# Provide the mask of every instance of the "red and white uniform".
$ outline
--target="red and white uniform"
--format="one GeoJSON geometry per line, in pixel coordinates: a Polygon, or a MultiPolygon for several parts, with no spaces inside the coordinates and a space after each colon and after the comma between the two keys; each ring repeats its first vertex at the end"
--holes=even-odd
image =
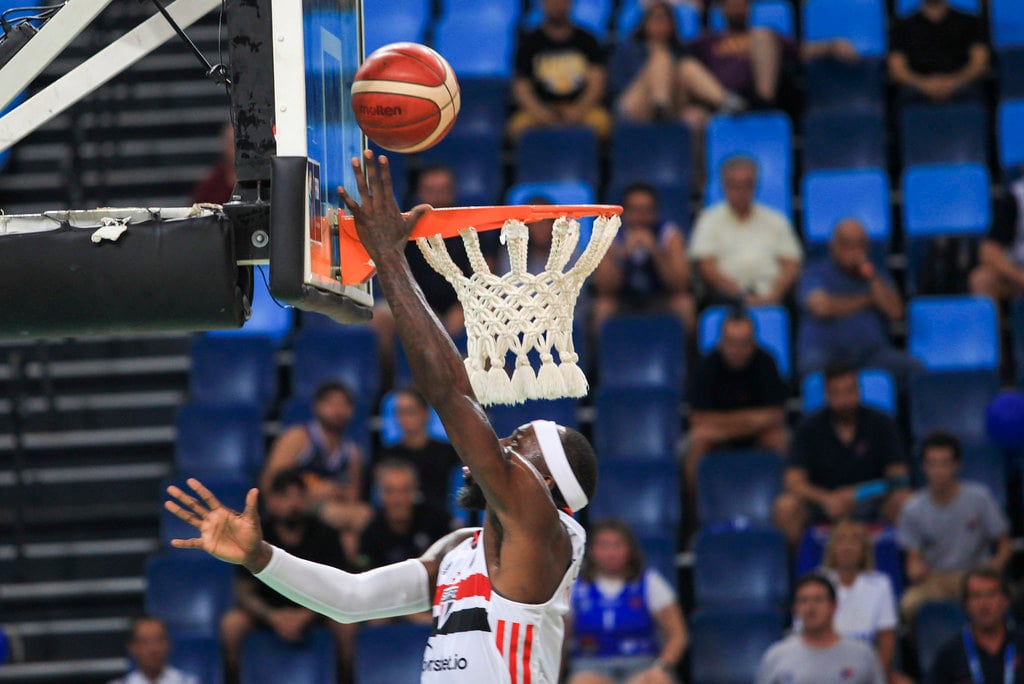
{"type": "Polygon", "coordinates": [[[506,599],[492,589],[487,571],[482,529],[465,540],[445,556],[440,565],[433,603],[434,630],[428,642],[423,659],[421,684],[556,684],[559,675],[564,629],[563,616],[568,612],[571,587],[578,575],[585,548],[585,530],[569,515],[559,510],[560,518],[571,538],[572,560],[553,596],[544,604],[525,604],[506,599]]]}

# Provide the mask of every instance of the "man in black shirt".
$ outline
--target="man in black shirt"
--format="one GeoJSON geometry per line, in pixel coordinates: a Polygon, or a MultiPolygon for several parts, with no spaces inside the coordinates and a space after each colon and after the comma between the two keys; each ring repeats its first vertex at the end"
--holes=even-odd
{"type": "MultiPolygon", "coordinates": [[[[347,677],[351,669],[354,626],[337,623],[296,604],[254,578],[250,572],[239,566],[235,581],[236,605],[222,616],[220,628],[228,672],[228,682],[237,677],[239,657],[244,637],[255,628],[268,627],[284,641],[299,642],[313,624],[325,624],[334,634],[341,678],[347,677]]],[[[265,496],[267,512],[261,523],[266,541],[300,558],[347,570],[351,568],[341,545],[338,532],[307,513],[309,503],[306,484],[300,469],[295,468],[282,471],[273,477],[265,496]]]]}
{"type": "Polygon", "coordinates": [[[710,451],[718,449],[759,447],[784,455],[787,443],[784,406],[787,390],[772,356],[756,344],[753,321],[743,309],[734,309],[723,322],[718,347],[702,359],[697,367],[690,393],[691,412],[689,420],[688,444],[685,468],[689,501],[696,505],[696,480],[700,460],[710,451]]]}
{"type": "Polygon", "coordinates": [[[1010,599],[1008,588],[999,571],[992,568],[979,568],[968,572],[964,579],[962,599],[969,623],[962,631],[949,639],[938,653],[929,670],[925,673],[930,684],[1006,684],[1024,680],[1024,669],[1021,655],[1024,650],[1020,635],[1007,627],[1010,599]]]}
{"type": "Polygon", "coordinates": [[[906,484],[908,470],[896,424],[888,414],[861,405],[857,374],[851,367],[832,366],[825,370],[826,407],[804,418],[796,430],[784,475],[784,491],[775,501],[774,516],[776,524],[795,548],[807,524],[837,521],[849,516],[870,520],[880,517],[890,522],[897,521],[900,509],[911,493],[906,484]]]}
{"type": "Polygon", "coordinates": [[[1009,185],[1007,194],[996,206],[996,214],[989,233],[979,246],[978,265],[970,274],[970,286],[972,293],[988,296],[997,301],[1020,297],[1024,292],[1024,178],[1020,178],[1009,185]]]}
{"type": "Polygon", "coordinates": [[[990,56],[984,24],[980,17],[964,13],[950,7],[947,0],[923,0],[920,10],[906,18],[896,22],[891,32],[888,65],[890,78],[913,94],[933,102],[947,101],[969,89],[988,69],[990,56]]]}

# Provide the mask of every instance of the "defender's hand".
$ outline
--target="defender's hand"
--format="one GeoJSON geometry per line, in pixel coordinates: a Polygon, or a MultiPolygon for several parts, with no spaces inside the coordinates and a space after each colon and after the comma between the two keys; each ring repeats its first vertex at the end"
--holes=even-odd
{"type": "Polygon", "coordinates": [[[257,511],[258,490],[254,488],[247,493],[245,510],[241,513],[230,510],[218,501],[212,493],[195,478],[190,478],[186,482],[199,498],[197,499],[175,486],[170,486],[167,490],[172,499],[165,502],[164,507],[176,516],[195,527],[200,533],[200,537],[189,539],[175,539],[171,541],[172,546],[179,548],[201,549],[221,560],[231,563],[251,565],[263,554],[263,538],[257,511]]]}

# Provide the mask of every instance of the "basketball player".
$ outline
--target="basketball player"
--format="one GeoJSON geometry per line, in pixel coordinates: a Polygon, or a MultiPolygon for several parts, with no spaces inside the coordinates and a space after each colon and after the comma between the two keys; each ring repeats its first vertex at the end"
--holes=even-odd
{"type": "Polygon", "coordinates": [[[188,481],[199,500],[172,486],[166,508],[201,530],[199,538],[173,541],[175,547],[202,549],[227,562],[243,564],[254,576],[293,600],[338,621],[351,622],[402,615],[432,609],[435,624],[422,663],[421,683],[557,683],[570,586],[577,576],[584,551],[585,533],[568,511],[585,507],[596,486],[596,459],[588,442],[579,433],[546,421],[533,421],[499,441],[475,398],[461,358],[441,324],[425,304],[403,253],[414,222],[430,207],[422,205],[403,218],[393,197],[389,164],[366,151],[366,178],[360,160],[353,159],[362,205],[342,191],[342,198],[355,218],[358,234],[375,264],[418,387],[440,415],[452,443],[466,467],[467,485],[460,494],[460,504],[484,510],[484,527],[457,531],[436,542],[422,557],[356,575],[297,559],[263,542],[257,515],[257,489],[249,492],[241,515],[225,508],[195,478],[188,481]]]}

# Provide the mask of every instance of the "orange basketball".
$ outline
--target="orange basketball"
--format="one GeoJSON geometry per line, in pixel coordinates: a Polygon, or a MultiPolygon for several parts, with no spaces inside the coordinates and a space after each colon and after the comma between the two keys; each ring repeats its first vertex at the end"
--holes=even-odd
{"type": "Polygon", "coordinates": [[[352,105],[357,123],[369,138],[385,149],[403,153],[411,153],[428,149],[437,143],[447,134],[454,122],[460,107],[460,91],[454,71],[443,57],[428,47],[415,43],[403,42],[386,45],[373,52],[356,72],[352,89],[352,105]]]}

